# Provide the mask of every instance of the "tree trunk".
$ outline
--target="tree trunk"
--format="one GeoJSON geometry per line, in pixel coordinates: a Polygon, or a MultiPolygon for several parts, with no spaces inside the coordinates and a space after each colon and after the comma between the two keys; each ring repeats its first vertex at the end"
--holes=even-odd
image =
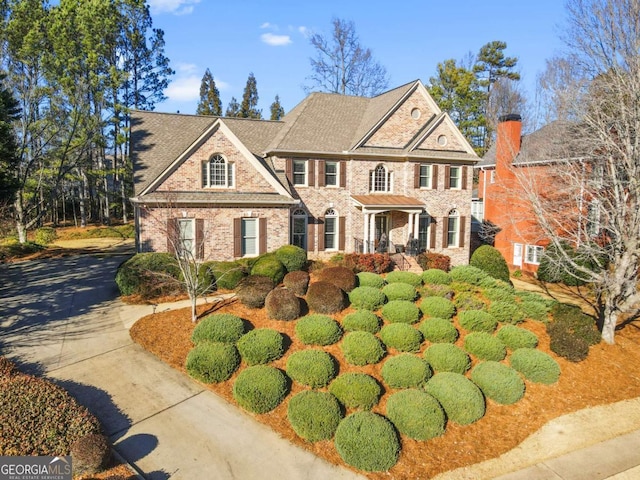
{"type": "Polygon", "coordinates": [[[18,235],[19,243],[24,244],[27,240],[27,235],[26,222],[24,210],[24,206],[22,200],[22,193],[18,192],[14,203],[16,222],[16,228],[18,235]]]}
{"type": "Polygon", "coordinates": [[[616,312],[615,305],[609,303],[609,301],[605,300],[604,311],[604,319],[602,327],[602,340],[606,343],[612,345],[616,342],[614,340],[615,334],[615,330],[617,323],[617,316],[616,312]]]}

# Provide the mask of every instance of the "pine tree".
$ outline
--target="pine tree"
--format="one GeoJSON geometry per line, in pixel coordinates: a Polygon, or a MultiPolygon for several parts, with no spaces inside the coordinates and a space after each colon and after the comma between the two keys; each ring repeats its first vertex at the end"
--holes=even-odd
{"type": "Polygon", "coordinates": [[[232,97],[230,101],[226,110],[225,115],[227,117],[240,117],[240,105],[235,97],[232,97]]]}
{"type": "Polygon", "coordinates": [[[276,96],[273,103],[271,104],[270,109],[270,120],[280,120],[284,115],[284,109],[281,105],[280,102],[279,95],[276,95],[276,96]]]}
{"type": "Polygon", "coordinates": [[[17,140],[14,133],[11,123],[18,119],[20,111],[18,102],[4,85],[6,74],[0,73],[0,209],[6,205],[13,202],[15,192],[18,187],[16,176],[19,161],[17,140]]]}
{"type": "Polygon", "coordinates": [[[207,68],[202,80],[200,88],[200,100],[195,114],[202,115],[222,116],[222,106],[218,89],[215,83],[215,81],[209,69],[207,68]]]}
{"type": "Polygon", "coordinates": [[[253,73],[250,73],[244,90],[242,101],[240,107],[240,117],[246,118],[261,119],[262,117],[261,110],[257,109],[258,102],[259,98],[257,88],[257,83],[253,73]]]}

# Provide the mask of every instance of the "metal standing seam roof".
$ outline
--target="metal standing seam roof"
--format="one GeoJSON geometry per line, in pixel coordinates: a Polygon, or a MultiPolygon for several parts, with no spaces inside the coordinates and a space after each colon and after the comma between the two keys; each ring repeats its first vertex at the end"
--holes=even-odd
{"type": "Polygon", "coordinates": [[[418,199],[401,195],[389,195],[376,194],[372,195],[352,195],[351,198],[359,205],[366,207],[384,207],[395,208],[404,206],[405,207],[424,207],[424,203],[418,199]]]}

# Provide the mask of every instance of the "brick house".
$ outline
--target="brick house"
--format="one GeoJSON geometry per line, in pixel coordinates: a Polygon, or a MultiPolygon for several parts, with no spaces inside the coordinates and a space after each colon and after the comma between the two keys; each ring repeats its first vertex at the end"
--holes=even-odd
{"type": "Polygon", "coordinates": [[[167,251],[170,232],[174,232],[201,257],[222,260],[258,255],[289,243],[305,248],[313,259],[341,252],[371,252],[382,247],[380,238],[387,238],[386,247],[394,251],[416,238],[419,248],[449,255],[454,265],[468,263],[472,172],[478,157],[446,113],[442,113],[419,80],[370,98],[321,93],[310,94],[280,121],[270,121],[136,111],[132,113],[131,152],[134,167],[135,197],[131,199],[135,208],[137,251],[167,251]]]}

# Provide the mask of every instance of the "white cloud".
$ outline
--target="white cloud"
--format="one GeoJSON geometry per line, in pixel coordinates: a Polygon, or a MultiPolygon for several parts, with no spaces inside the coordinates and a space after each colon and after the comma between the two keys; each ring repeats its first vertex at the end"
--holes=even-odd
{"type": "Polygon", "coordinates": [[[284,46],[292,43],[291,37],[288,35],[277,35],[270,33],[263,33],[260,38],[263,42],[269,45],[274,46],[284,46]]]}
{"type": "Polygon", "coordinates": [[[272,24],[269,22],[265,22],[259,27],[262,29],[270,29],[277,30],[278,28],[277,26],[272,24]]]}
{"type": "Polygon", "coordinates": [[[176,78],[171,81],[164,94],[172,101],[187,101],[198,100],[201,81],[200,77],[196,75],[191,75],[183,77],[176,78]]]}
{"type": "Polygon", "coordinates": [[[193,73],[198,69],[197,65],[190,63],[178,63],[176,67],[176,71],[180,73],[188,74],[189,73],[193,73]]]}
{"type": "Polygon", "coordinates": [[[311,31],[305,26],[299,26],[297,29],[299,33],[303,35],[304,37],[308,37],[311,35],[311,31]]]}
{"type": "Polygon", "coordinates": [[[201,0],[148,0],[150,7],[154,13],[171,13],[175,15],[184,15],[191,14],[194,9],[194,5],[199,3],[201,0]]]}

